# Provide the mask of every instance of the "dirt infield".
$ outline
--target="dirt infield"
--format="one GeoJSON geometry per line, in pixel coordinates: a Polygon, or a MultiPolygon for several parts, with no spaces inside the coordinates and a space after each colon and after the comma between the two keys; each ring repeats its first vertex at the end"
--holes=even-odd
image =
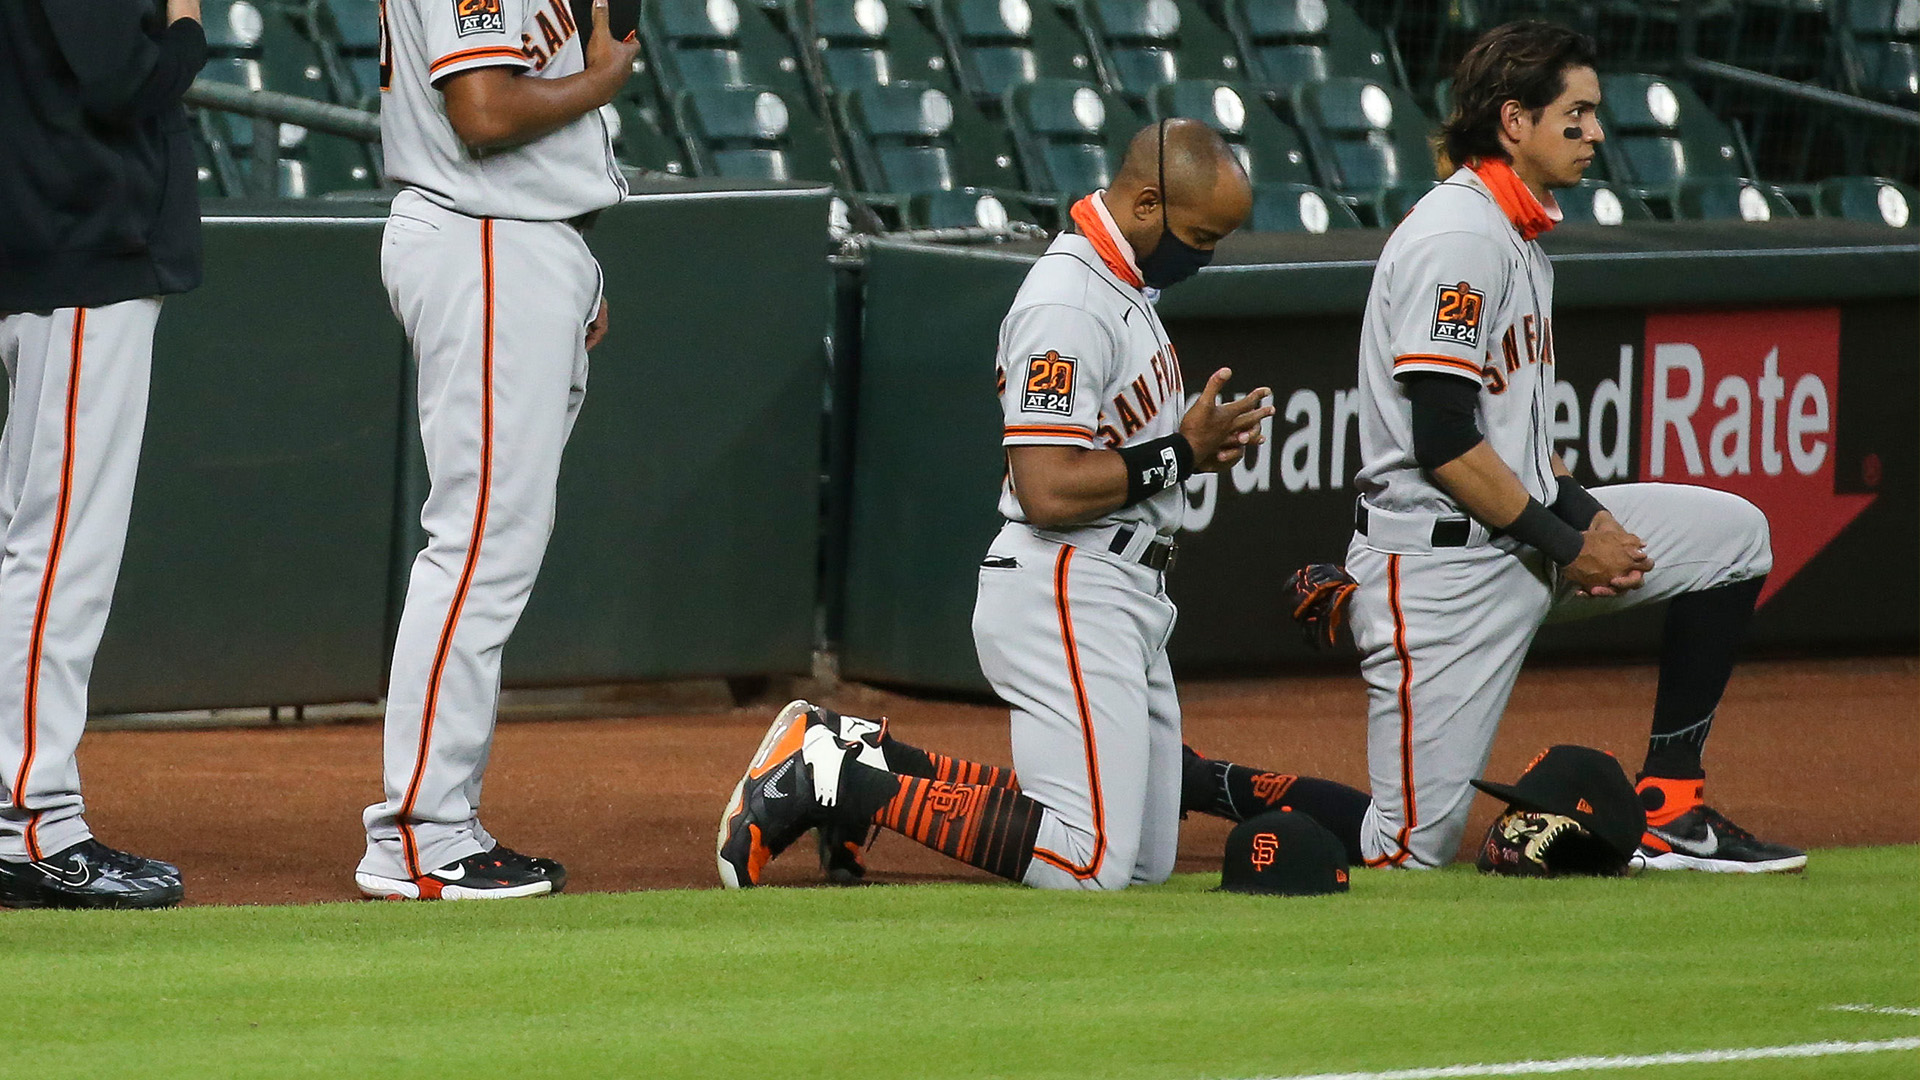
{"type": "MultiPolygon", "coordinates": [[[[80,747],[91,822],[104,841],[180,864],[193,903],[287,903],[354,898],[350,875],[363,845],[358,814],[379,792],[380,729],[376,722],[299,728],[93,733],[80,747]]],[[[621,720],[517,722],[500,727],[487,783],[485,820],[507,843],[566,862],[574,891],[716,886],[711,842],[721,805],[771,716],[770,707],[716,713],[621,720]]],[[[1811,847],[1916,842],[1920,834],[1920,660],[1890,659],[1756,663],[1739,671],[1719,714],[1708,755],[1710,799],[1764,836],[1811,847]]],[[[1188,741],[1210,756],[1365,785],[1363,686],[1355,675],[1192,683],[1182,688],[1188,741]]],[[[1631,768],[1641,758],[1656,680],[1650,667],[1537,669],[1521,677],[1488,772],[1497,778],[1515,776],[1531,755],[1552,742],[1574,741],[1612,750],[1631,768]]],[[[992,763],[1009,761],[1005,711],[849,688],[829,702],[857,715],[888,715],[905,741],[992,763]]],[[[947,880],[983,876],[885,834],[872,855],[876,881],[947,880]]],[[[1227,823],[1195,815],[1182,831],[1181,870],[1216,868],[1227,823]]],[[[809,843],[774,864],[775,881],[798,884],[819,880],[809,843]]],[[[1495,807],[1481,797],[1469,838],[1483,830],[1495,807]]]]}

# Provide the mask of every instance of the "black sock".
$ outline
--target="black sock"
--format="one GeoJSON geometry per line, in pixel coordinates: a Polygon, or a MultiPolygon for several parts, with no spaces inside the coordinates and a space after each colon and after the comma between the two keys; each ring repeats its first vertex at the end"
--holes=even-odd
{"type": "Polygon", "coordinates": [[[1643,775],[1685,780],[1702,778],[1701,753],[1764,581],[1763,576],[1676,597],[1671,603],[1665,619],[1656,702],[1643,775]]]}
{"type": "Polygon", "coordinates": [[[1267,810],[1286,809],[1306,814],[1334,834],[1347,850],[1350,864],[1361,862],[1360,839],[1362,821],[1372,798],[1366,793],[1332,780],[1265,771],[1202,757],[1188,746],[1183,753],[1182,812],[1199,811],[1238,823],[1267,810]]]}
{"type": "Polygon", "coordinates": [[[1019,788],[1013,769],[952,758],[903,743],[889,733],[883,739],[880,747],[889,771],[901,775],[950,782],[1019,788]]]}

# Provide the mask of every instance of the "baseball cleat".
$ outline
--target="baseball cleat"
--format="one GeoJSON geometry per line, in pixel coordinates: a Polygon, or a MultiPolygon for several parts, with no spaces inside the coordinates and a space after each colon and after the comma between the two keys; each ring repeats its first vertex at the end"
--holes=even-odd
{"type": "Polygon", "coordinates": [[[1689,870],[1722,873],[1800,872],[1807,864],[1806,852],[1788,846],[1759,840],[1751,832],[1737,825],[1713,808],[1701,803],[1664,825],[1649,827],[1630,863],[1633,870],[1689,870]]]}
{"type": "Polygon", "coordinates": [[[523,854],[497,842],[495,847],[486,853],[488,857],[508,865],[518,867],[552,882],[551,892],[557,894],[563,892],[567,879],[567,873],[563,865],[552,859],[523,854]]]}
{"type": "Polygon", "coordinates": [[[761,885],[766,864],[821,821],[821,809],[837,802],[840,774],[849,749],[837,736],[841,726],[839,715],[797,699],[783,708],[773,721],[723,812],[716,839],[716,863],[723,884],[730,889],[761,885]]]}
{"type": "Polygon", "coordinates": [[[864,829],[832,824],[823,824],[816,831],[817,847],[822,873],[832,884],[849,886],[863,884],[866,874],[865,853],[877,834],[877,827],[869,826],[864,829]]]}
{"type": "Polygon", "coordinates": [[[45,858],[26,862],[0,861],[0,906],[17,908],[108,909],[148,909],[174,906],[183,898],[183,887],[178,870],[170,864],[119,851],[90,838],[45,858]]]}
{"type": "Polygon", "coordinates": [[[367,898],[395,900],[492,900],[544,895],[559,891],[555,882],[527,865],[525,855],[511,861],[496,856],[498,848],[493,852],[479,852],[412,878],[392,878],[360,871],[355,873],[355,883],[367,898]]]}

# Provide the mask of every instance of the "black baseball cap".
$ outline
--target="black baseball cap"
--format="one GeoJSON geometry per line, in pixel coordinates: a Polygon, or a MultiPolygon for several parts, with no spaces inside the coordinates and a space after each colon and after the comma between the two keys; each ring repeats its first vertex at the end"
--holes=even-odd
{"type": "Polygon", "coordinates": [[[1479,779],[1471,781],[1475,787],[1522,809],[1565,816],[1575,820],[1623,857],[1630,857],[1639,844],[1646,827],[1645,811],[1625,770],[1610,753],[1589,747],[1563,744],[1550,747],[1535,758],[1514,785],[1502,785],[1479,779]]]}
{"type": "Polygon", "coordinates": [[[1305,814],[1288,811],[1272,811],[1245,820],[1232,830],[1226,842],[1221,884],[1217,891],[1271,895],[1316,895],[1349,891],[1348,866],[1344,845],[1326,829],[1305,814]]]}

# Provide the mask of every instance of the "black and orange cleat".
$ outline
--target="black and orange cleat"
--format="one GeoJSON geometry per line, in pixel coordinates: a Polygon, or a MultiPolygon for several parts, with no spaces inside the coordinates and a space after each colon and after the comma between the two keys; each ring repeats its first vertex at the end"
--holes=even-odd
{"type": "Polygon", "coordinates": [[[563,892],[567,879],[567,874],[563,865],[557,861],[549,858],[527,855],[496,842],[495,847],[483,854],[496,862],[517,868],[531,875],[544,878],[552,883],[551,893],[557,894],[563,892]]]}
{"type": "Polygon", "coordinates": [[[1678,781],[1649,776],[1642,778],[1636,786],[1648,815],[1648,827],[1630,863],[1633,870],[1689,870],[1720,873],[1795,873],[1804,870],[1808,858],[1803,850],[1759,839],[1702,800],[1703,784],[1697,780],[1678,781]]]}
{"type": "Polygon", "coordinates": [[[478,852],[411,878],[392,878],[361,871],[355,873],[356,884],[363,895],[371,899],[400,900],[495,900],[547,895],[557,891],[553,881],[524,864],[524,855],[512,863],[496,856],[495,852],[478,852]]]}
{"type": "Polygon", "coordinates": [[[766,864],[822,821],[820,809],[834,802],[847,749],[837,737],[837,724],[827,719],[823,711],[801,699],[786,705],[772,723],[723,812],[716,840],[716,863],[723,884],[730,889],[761,885],[766,864]]]}

